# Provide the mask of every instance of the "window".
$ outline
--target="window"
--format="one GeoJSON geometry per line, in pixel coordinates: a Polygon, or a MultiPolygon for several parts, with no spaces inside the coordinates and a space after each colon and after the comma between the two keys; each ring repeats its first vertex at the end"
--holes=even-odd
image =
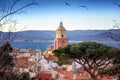
{"type": "Polygon", "coordinates": [[[62,37],[64,37],[63,34],[62,37]]]}

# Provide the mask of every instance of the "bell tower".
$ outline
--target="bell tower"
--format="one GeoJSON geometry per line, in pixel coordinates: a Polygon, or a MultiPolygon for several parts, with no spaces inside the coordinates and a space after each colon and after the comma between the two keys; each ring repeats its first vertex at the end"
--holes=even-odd
{"type": "Polygon", "coordinates": [[[54,40],[54,49],[56,49],[60,47],[62,47],[62,48],[66,46],[68,44],[68,40],[66,36],[66,31],[64,27],[63,28],[63,23],[61,21],[60,24],[56,31],[56,38],[54,40]]]}

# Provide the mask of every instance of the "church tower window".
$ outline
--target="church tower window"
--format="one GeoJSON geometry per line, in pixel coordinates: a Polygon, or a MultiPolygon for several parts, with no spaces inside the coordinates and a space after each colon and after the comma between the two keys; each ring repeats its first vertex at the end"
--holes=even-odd
{"type": "Polygon", "coordinates": [[[61,36],[64,37],[64,35],[61,36]]]}

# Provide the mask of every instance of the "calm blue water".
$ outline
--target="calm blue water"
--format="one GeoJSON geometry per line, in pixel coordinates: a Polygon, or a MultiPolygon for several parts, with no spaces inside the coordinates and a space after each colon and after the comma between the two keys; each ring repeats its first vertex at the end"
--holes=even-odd
{"type": "Polygon", "coordinates": [[[54,43],[52,42],[13,42],[11,43],[12,47],[24,49],[31,49],[29,48],[34,49],[38,49],[38,48],[42,50],[43,52],[47,47],[48,45],[52,45],[54,43]]]}
{"type": "MultiPolygon", "coordinates": [[[[29,48],[34,49],[38,49],[38,48],[42,50],[42,51],[46,51],[45,50],[47,47],[48,46],[53,44],[53,42],[13,42],[11,43],[12,47],[24,49],[31,49],[29,48]]],[[[114,47],[120,48],[120,42],[106,41],[101,41],[103,42],[99,42],[110,46],[116,46],[114,47]]],[[[69,44],[77,43],[79,42],[69,42],[69,44]]]]}

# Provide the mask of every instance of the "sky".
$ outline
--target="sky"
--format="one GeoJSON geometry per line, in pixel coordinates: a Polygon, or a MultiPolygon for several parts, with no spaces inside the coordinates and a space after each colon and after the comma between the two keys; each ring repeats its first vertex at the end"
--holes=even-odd
{"type": "MultiPolygon", "coordinates": [[[[17,28],[21,28],[25,27],[24,30],[56,30],[59,25],[60,21],[64,22],[63,23],[63,25],[66,29],[67,30],[87,30],[104,29],[112,29],[114,24],[114,20],[120,21],[120,7],[119,7],[113,3],[119,3],[120,5],[120,0],[36,0],[36,1],[39,5],[40,6],[36,6],[34,5],[29,7],[23,10],[27,12],[27,14],[23,14],[25,13],[15,15],[14,18],[18,21],[17,28]],[[84,7],[78,7],[80,6],[87,6],[88,8],[88,9],[84,7]],[[66,3],[70,4],[70,6],[68,5],[66,5],[66,3]]],[[[17,4],[16,8],[20,7],[31,1],[29,0],[22,0],[21,2],[17,4]]],[[[5,3],[10,4],[6,2],[8,1],[6,0],[6,1],[0,0],[0,2],[3,1],[3,3],[5,3]]]]}

